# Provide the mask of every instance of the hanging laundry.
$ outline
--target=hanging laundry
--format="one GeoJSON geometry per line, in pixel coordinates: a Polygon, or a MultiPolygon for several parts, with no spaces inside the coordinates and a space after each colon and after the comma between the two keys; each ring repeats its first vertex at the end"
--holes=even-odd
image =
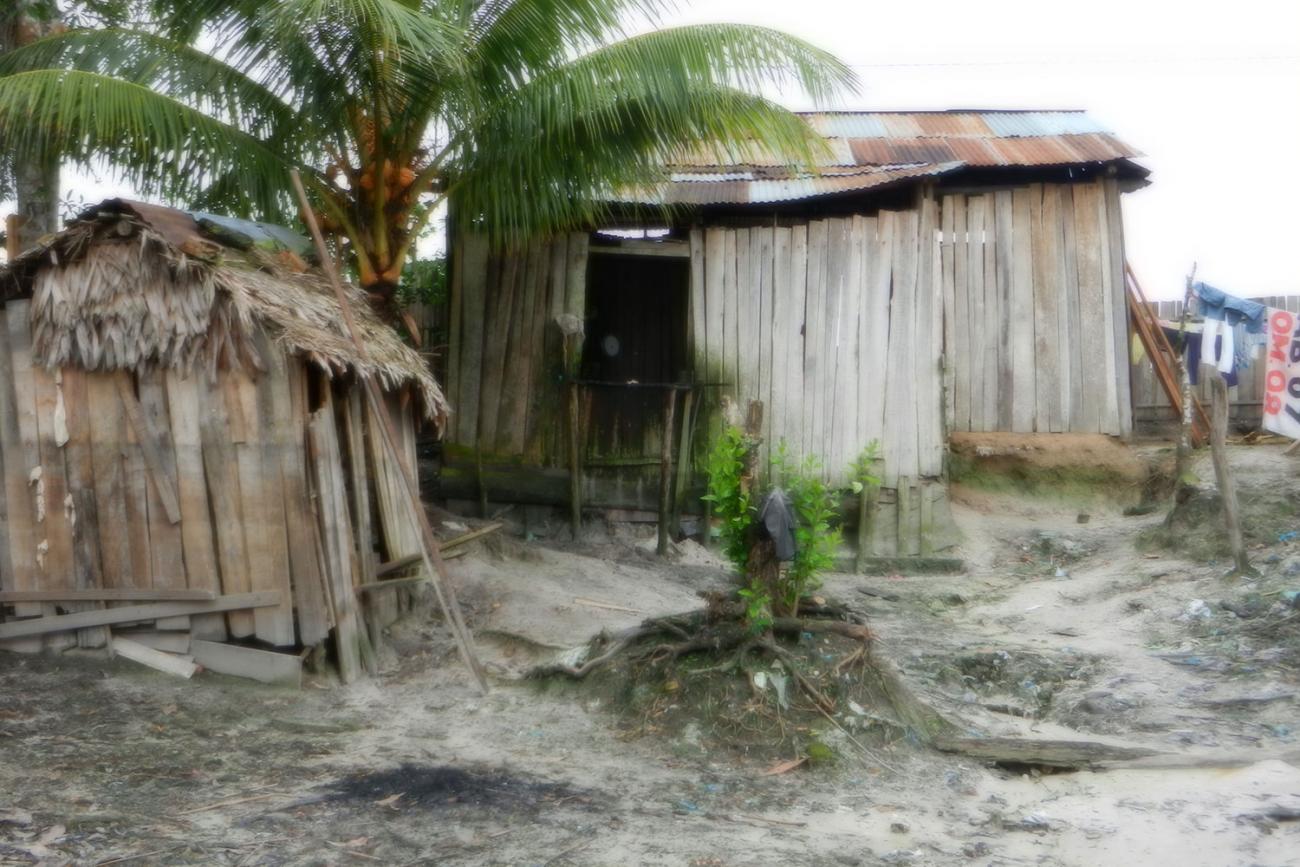
{"type": "Polygon", "coordinates": [[[1192,287],[1197,299],[1201,313],[1207,321],[1226,322],[1231,326],[1244,322],[1248,333],[1256,334],[1264,332],[1267,327],[1267,308],[1257,302],[1230,295],[1203,282],[1197,282],[1192,287]]]}
{"type": "Polygon", "coordinates": [[[1270,308],[1267,311],[1268,339],[1263,410],[1263,427],[1271,432],[1300,440],[1300,316],[1282,309],[1270,308]]]}
{"type": "Polygon", "coordinates": [[[1216,320],[1207,318],[1201,334],[1200,363],[1215,366],[1224,375],[1235,372],[1234,328],[1224,320],[1216,320]]]}
{"type": "MultiPolygon", "coordinates": [[[[1187,334],[1186,361],[1190,383],[1194,385],[1199,384],[1199,374],[1203,356],[1202,355],[1204,344],[1203,335],[1187,334]]],[[[1232,387],[1238,385],[1238,373],[1235,366],[1230,365],[1228,372],[1220,372],[1227,386],[1232,387]]],[[[1205,363],[1218,365],[1216,360],[1222,355],[1220,350],[1222,337],[1216,337],[1213,350],[1205,363]]],[[[1231,363],[1233,355],[1229,354],[1227,358],[1231,363]]]]}

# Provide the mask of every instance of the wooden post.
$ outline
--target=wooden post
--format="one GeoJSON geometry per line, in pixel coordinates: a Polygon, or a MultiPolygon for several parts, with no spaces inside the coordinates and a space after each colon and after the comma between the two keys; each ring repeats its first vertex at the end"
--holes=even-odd
{"type": "Polygon", "coordinates": [[[1255,574],[1248,560],[1241,531],[1238,502],[1235,484],[1226,453],[1226,434],[1229,412],[1228,386],[1217,369],[1211,376],[1212,411],[1211,447],[1216,479],[1223,504],[1226,527],[1234,559],[1234,574],[1243,575],[1255,574]]]}
{"type": "Polygon", "coordinates": [[[660,479],[657,552],[660,557],[666,556],[668,552],[669,532],[672,498],[672,446],[678,389],[670,385],[666,390],[663,429],[661,446],[660,479]]]}
{"type": "Polygon", "coordinates": [[[875,521],[880,489],[879,484],[864,485],[859,495],[859,511],[857,531],[857,550],[855,560],[855,570],[857,574],[865,574],[866,562],[871,555],[874,544],[875,521]]]}
{"type": "MultiPolygon", "coordinates": [[[[410,466],[398,444],[395,430],[387,407],[381,398],[375,378],[358,377],[364,387],[373,414],[378,421],[385,447],[404,484],[410,509],[422,538],[424,562],[441,608],[456,642],[461,656],[479,689],[486,694],[488,688],[485,671],[474,650],[471,634],[466,626],[427,514],[420,499],[414,468],[410,466]]],[[[332,286],[343,317],[345,327],[360,358],[368,361],[369,354],[359,337],[349,302],[310,205],[297,170],[292,170],[291,177],[302,211],[312,235],[319,258],[332,286]]]]}
{"type": "Polygon", "coordinates": [[[1188,490],[1195,487],[1187,482],[1190,471],[1190,459],[1193,448],[1192,434],[1194,415],[1192,390],[1186,360],[1186,326],[1192,294],[1192,289],[1196,268],[1195,263],[1186,279],[1185,293],[1179,328],[1180,344],[1177,357],[1180,380],[1182,416],[1176,454],[1174,505],[1170,512],[1169,518],[1172,522],[1174,508],[1186,497],[1188,490]]]}
{"type": "Polygon", "coordinates": [[[11,264],[22,251],[20,230],[23,222],[21,215],[13,214],[6,217],[6,249],[8,260],[11,264]]]}
{"type": "Polygon", "coordinates": [[[686,392],[683,400],[681,430],[676,461],[676,484],[673,508],[670,523],[674,532],[681,532],[681,515],[690,481],[691,456],[692,416],[695,394],[693,389],[686,392]]]}

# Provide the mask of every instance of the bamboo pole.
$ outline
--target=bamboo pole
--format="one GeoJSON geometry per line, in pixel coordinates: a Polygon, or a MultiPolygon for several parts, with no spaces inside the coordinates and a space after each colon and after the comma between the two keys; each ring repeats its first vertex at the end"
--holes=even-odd
{"type": "MultiPolygon", "coordinates": [[[[387,455],[398,468],[423,544],[423,559],[440,606],[455,640],[462,659],[480,690],[486,694],[488,687],[485,672],[473,646],[472,637],[465,623],[428,517],[424,510],[413,471],[407,464],[402,449],[398,447],[395,429],[386,405],[381,398],[378,386],[372,378],[359,376],[372,411],[377,419],[387,455]]],[[[344,323],[358,356],[368,362],[368,353],[358,336],[356,324],[340,278],[309,203],[298,170],[291,170],[292,182],[324,270],[333,288],[344,319],[344,323]]]]}
{"type": "Polygon", "coordinates": [[[1234,575],[1251,575],[1256,574],[1248,561],[1240,523],[1238,499],[1235,484],[1226,452],[1226,433],[1228,422],[1228,387],[1221,374],[1216,370],[1211,377],[1212,411],[1211,444],[1213,464],[1224,511],[1226,527],[1234,561],[1234,575]]]}

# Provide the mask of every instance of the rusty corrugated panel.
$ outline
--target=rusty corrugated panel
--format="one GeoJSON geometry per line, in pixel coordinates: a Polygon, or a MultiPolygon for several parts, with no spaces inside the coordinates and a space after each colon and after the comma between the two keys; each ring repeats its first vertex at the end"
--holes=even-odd
{"type": "Polygon", "coordinates": [[[991,137],[993,133],[981,114],[962,112],[936,112],[916,115],[916,122],[922,135],[948,137],[991,137]]]}
{"type": "Polygon", "coordinates": [[[678,180],[653,190],[624,194],[619,201],[637,204],[684,204],[695,205],[769,203],[800,200],[839,193],[866,190],[921,177],[941,175],[959,169],[962,164],[958,162],[946,162],[935,165],[927,164],[885,169],[871,168],[820,175],[793,175],[786,177],[763,177],[752,180],[688,180],[690,173],[677,173],[678,180]]]}
{"type": "Polygon", "coordinates": [[[1108,131],[1082,111],[990,111],[981,113],[993,135],[1000,138],[1069,135],[1104,133],[1108,131]]]}

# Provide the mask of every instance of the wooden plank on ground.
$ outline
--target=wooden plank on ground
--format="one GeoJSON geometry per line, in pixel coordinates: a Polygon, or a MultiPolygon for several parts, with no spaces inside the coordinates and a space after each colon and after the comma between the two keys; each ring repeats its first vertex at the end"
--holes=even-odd
{"type": "MultiPolygon", "coordinates": [[[[221,589],[213,527],[204,468],[200,427],[202,390],[195,373],[187,377],[175,371],[167,371],[165,386],[171,424],[172,442],[176,460],[179,502],[182,518],[180,525],[184,557],[187,592],[215,595],[221,589]]],[[[221,615],[206,615],[191,621],[196,636],[217,640],[226,638],[225,618],[221,615]]]]}
{"type": "Polygon", "coordinates": [[[0,639],[6,639],[122,623],[141,622],[209,613],[248,610],[280,604],[280,594],[275,591],[224,595],[208,601],[178,601],[136,605],[19,620],[0,624],[0,639]]]}
{"type": "MultiPolygon", "coordinates": [[[[1078,274],[1078,289],[1080,309],[1080,336],[1083,361],[1081,382],[1083,393],[1083,419],[1079,431],[1100,432],[1105,430],[1106,393],[1109,389],[1107,375],[1107,346],[1104,339],[1108,329],[1104,300],[1104,279],[1102,268],[1099,210],[1095,187],[1090,184],[1078,184],[1073,187],[1073,206],[1078,274]]],[[[1114,367],[1112,356],[1108,367],[1114,367]]]]}
{"type": "Polygon", "coordinates": [[[1012,275],[1010,308],[1012,395],[1012,431],[1032,433],[1035,429],[1036,378],[1035,373],[1035,327],[1032,237],[1032,187],[1019,187],[1012,192],[1012,275]]]}
{"type": "MultiPolygon", "coordinates": [[[[113,638],[117,640],[128,639],[155,650],[176,654],[189,654],[192,638],[191,633],[184,631],[174,631],[142,630],[134,629],[121,632],[113,630],[113,638]]],[[[201,615],[202,618],[220,617],[222,615],[201,615]]],[[[201,619],[196,616],[195,620],[201,619]]]]}
{"type": "Polygon", "coordinates": [[[164,673],[188,679],[198,670],[198,666],[192,660],[164,652],[127,638],[115,637],[112,643],[112,651],[115,656],[119,656],[164,673]]]}
{"type": "Polygon", "coordinates": [[[1031,239],[1033,262],[1033,281],[1036,378],[1035,429],[1040,432],[1060,432],[1062,428],[1059,315],[1058,302],[1060,292],[1057,282],[1059,271],[1056,261],[1059,248],[1059,198],[1054,185],[1031,185],[1031,239]]]}
{"type": "Polygon", "coordinates": [[[265,683],[300,688],[302,680],[302,658],[296,654],[278,653],[235,645],[199,640],[195,640],[190,647],[194,660],[205,669],[221,674],[248,678],[265,683]]]}

